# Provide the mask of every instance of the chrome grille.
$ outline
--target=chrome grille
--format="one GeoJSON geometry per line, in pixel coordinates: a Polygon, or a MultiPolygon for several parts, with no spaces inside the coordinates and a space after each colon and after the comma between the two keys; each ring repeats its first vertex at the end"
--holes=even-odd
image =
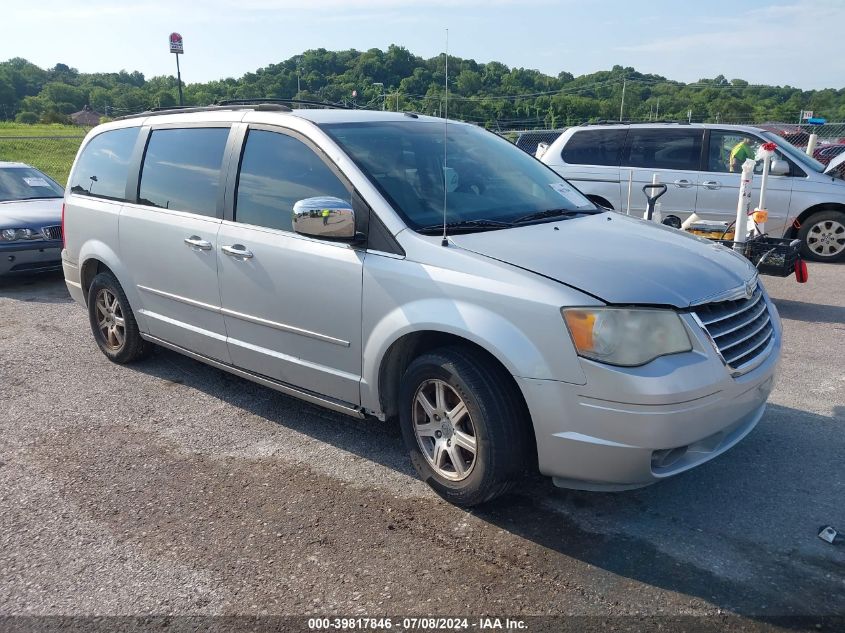
{"type": "Polygon", "coordinates": [[[774,332],[766,302],[763,297],[762,289],[758,284],[750,298],[711,303],[696,307],[694,312],[711,338],[726,364],[732,369],[740,372],[754,361],[766,348],[773,336],[774,332]]]}
{"type": "Polygon", "coordinates": [[[62,229],[61,225],[54,225],[52,226],[42,227],[42,233],[45,239],[50,240],[62,240],[62,229]]]}

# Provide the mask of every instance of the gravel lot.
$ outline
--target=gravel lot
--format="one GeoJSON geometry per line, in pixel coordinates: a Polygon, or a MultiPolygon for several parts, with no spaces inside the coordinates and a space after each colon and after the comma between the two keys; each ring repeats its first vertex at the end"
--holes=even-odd
{"type": "Polygon", "coordinates": [[[641,491],[607,494],[562,491],[538,477],[517,494],[470,513],[441,502],[409,469],[397,428],[377,421],[359,421],[312,407],[165,350],[129,368],[110,364],[94,345],[83,309],[70,300],[60,275],[0,284],[0,615],[267,614],[407,615],[442,614],[653,616],[739,614],[758,624],[770,616],[845,615],[845,546],[816,538],[822,524],[845,530],[845,265],[810,265],[810,283],[764,278],[785,323],[785,353],[769,410],[756,430],[725,456],[683,475],[641,491]]]}

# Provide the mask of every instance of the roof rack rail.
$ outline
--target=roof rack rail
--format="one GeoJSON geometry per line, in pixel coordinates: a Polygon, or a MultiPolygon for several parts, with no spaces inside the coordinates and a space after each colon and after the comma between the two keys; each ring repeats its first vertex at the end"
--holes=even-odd
{"type": "Polygon", "coordinates": [[[244,99],[228,99],[217,101],[215,105],[225,106],[230,105],[274,104],[289,105],[300,105],[325,108],[334,109],[353,109],[348,106],[341,104],[331,102],[295,99],[267,98],[246,98],[244,99]]]}
{"type": "Polygon", "coordinates": [[[639,121],[633,120],[602,120],[604,119],[591,122],[584,122],[578,125],[583,126],[606,125],[632,125],[655,124],[684,125],[690,125],[690,122],[686,120],[676,120],[664,119],[648,121],[648,120],[639,121]]]}
{"type": "Polygon", "coordinates": [[[236,103],[225,105],[214,104],[207,106],[179,106],[154,108],[134,114],[118,117],[114,120],[123,120],[144,117],[160,116],[170,114],[233,110],[244,109],[252,109],[266,111],[275,111],[290,112],[291,108],[279,103],[268,103],[259,99],[255,104],[240,104],[236,103]]]}

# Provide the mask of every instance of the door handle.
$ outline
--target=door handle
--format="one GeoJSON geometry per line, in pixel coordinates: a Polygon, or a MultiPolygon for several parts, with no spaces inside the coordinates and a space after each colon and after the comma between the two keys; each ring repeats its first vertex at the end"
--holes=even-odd
{"type": "Polygon", "coordinates": [[[695,185],[694,184],[694,183],[689,180],[685,179],[678,179],[680,180],[675,180],[674,183],[678,188],[689,188],[695,185]]]}
{"type": "Polygon", "coordinates": [[[212,243],[196,235],[193,235],[184,239],[184,243],[189,246],[195,249],[200,250],[212,250],[212,243]]]}
{"type": "Polygon", "coordinates": [[[252,252],[246,249],[243,245],[239,244],[235,244],[231,246],[224,246],[220,249],[226,254],[235,258],[248,259],[254,256],[252,252]]]}
{"type": "Polygon", "coordinates": [[[705,181],[702,183],[705,188],[713,190],[721,188],[721,186],[720,182],[716,181],[705,181]]]}

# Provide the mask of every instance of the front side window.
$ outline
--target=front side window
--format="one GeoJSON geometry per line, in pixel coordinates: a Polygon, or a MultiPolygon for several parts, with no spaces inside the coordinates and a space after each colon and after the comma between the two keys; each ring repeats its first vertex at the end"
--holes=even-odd
{"type": "Polygon", "coordinates": [[[60,198],[63,194],[63,190],[57,183],[41,172],[31,167],[14,167],[10,168],[0,168],[0,202],[16,200],[25,200],[49,198],[60,198]]]}
{"type": "MultiPolygon", "coordinates": [[[[707,162],[707,171],[727,173],[741,173],[744,161],[748,159],[756,160],[756,154],[764,140],[754,135],[728,130],[713,130],[710,134],[709,148],[707,162]]],[[[775,151],[775,159],[780,160],[786,160],[782,150],[783,138],[775,151]]],[[[762,173],[762,162],[756,162],[754,173],[758,174],[762,173]]]]}
{"type": "Polygon", "coordinates": [[[610,166],[619,166],[621,150],[625,140],[627,130],[621,129],[595,129],[575,132],[567,142],[562,151],[561,156],[564,162],[568,164],[576,164],[610,166]]]}
{"type": "MultiPolygon", "coordinates": [[[[771,132],[764,131],[760,133],[764,139],[775,143],[778,148],[777,154],[778,158],[782,158],[786,155],[803,168],[820,173],[824,172],[825,168],[822,164],[788,142],[785,142],[783,138],[771,132]]],[[[793,175],[804,176],[806,175],[793,163],[793,175]]]]}
{"type": "Polygon", "coordinates": [[[139,128],[134,127],[106,131],[92,138],[82,151],[71,176],[70,189],[72,193],[101,198],[120,201],[124,200],[131,156],[139,133],[139,128]]]}
{"type": "Polygon", "coordinates": [[[647,169],[699,170],[702,142],[702,129],[662,128],[660,129],[631,129],[628,134],[628,141],[623,162],[624,166],[647,169]]]}
{"type": "Polygon", "coordinates": [[[330,196],[350,201],[350,194],[339,179],[323,161],[304,143],[287,135],[261,130],[251,130],[247,137],[238,180],[235,213],[236,222],[288,231],[292,231],[292,216],[294,203],[305,198],[330,196]]]}
{"type": "Polygon", "coordinates": [[[761,143],[759,138],[743,133],[728,131],[711,131],[707,165],[707,170],[711,172],[719,172],[740,173],[745,160],[749,159],[754,160],[761,143]]]}
{"type": "Polygon", "coordinates": [[[437,224],[443,222],[445,201],[447,222],[452,224],[469,222],[505,225],[537,213],[560,211],[592,213],[597,211],[595,205],[553,171],[506,140],[474,126],[430,121],[410,120],[328,124],[321,126],[346,152],[384,196],[406,223],[415,230],[435,230],[437,224]],[[448,139],[444,152],[444,138],[448,139]]]}
{"type": "Polygon", "coordinates": [[[142,167],[138,202],[145,205],[194,213],[214,217],[216,213],[220,174],[229,128],[153,129],[148,143],[142,167]]]}

